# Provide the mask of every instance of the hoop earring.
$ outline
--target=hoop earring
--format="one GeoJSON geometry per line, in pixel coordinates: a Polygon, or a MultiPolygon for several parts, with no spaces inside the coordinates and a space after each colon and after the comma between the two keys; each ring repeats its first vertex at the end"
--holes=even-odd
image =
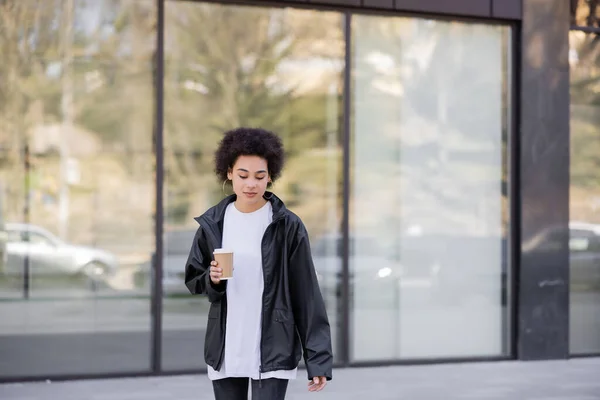
{"type": "Polygon", "coordinates": [[[223,181],[222,190],[224,194],[226,194],[225,191],[225,186],[228,181],[228,179],[226,179],[223,181]]]}
{"type": "Polygon", "coordinates": [[[266,193],[264,196],[265,199],[269,200],[271,199],[273,195],[272,191],[273,187],[273,183],[274,182],[270,181],[267,186],[267,190],[271,192],[270,193],[267,197],[266,193]]]}

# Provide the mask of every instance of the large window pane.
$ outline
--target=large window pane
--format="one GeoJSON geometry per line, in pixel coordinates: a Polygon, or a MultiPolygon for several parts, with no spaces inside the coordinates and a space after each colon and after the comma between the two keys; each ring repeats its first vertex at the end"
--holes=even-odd
{"type": "Polygon", "coordinates": [[[588,34],[574,31],[570,33],[571,91],[571,112],[570,219],[570,300],[570,351],[574,354],[600,353],[600,40],[600,34],[588,34]]]}
{"type": "Polygon", "coordinates": [[[0,3],[0,204],[1,235],[0,302],[0,376],[6,377],[142,371],[149,369],[150,349],[148,291],[136,287],[134,276],[138,265],[154,247],[153,231],[154,183],[152,140],[152,59],[154,48],[155,4],[150,0],[91,1],[77,0],[10,0],[0,3]]]}
{"type": "Polygon", "coordinates": [[[165,176],[164,296],[163,364],[165,369],[205,368],[202,349],[209,301],[203,297],[189,295],[183,281],[185,261],[198,225],[193,219],[225,196],[221,182],[217,182],[213,173],[213,153],[224,131],[239,126],[264,127],[282,136],[287,153],[287,164],[282,177],[273,189],[305,222],[313,243],[316,267],[326,299],[335,345],[337,341],[338,274],[340,270],[341,166],[340,117],[344,52],[341,13],[234,6],[177,1],[166,3],[165,97],[165,176]]]}
{"type": "Polygon", "coordinates": [[[507,311],[508,237],[507,157],[509,78],[509,27],[436,21],[423,19],[355,16],[352,25],[352,117],[350,271],[353,296],[351,307],[351,359],[359,360],[460,357],[501,355],[507,352],[507,311]]]}

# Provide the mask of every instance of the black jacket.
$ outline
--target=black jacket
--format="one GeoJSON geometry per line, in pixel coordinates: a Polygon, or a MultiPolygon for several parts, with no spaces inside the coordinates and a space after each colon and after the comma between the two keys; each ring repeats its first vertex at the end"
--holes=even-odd
{"type": "MultiPolygon", "coordinates": [[[[309,380],[316,376],[325,376],[330,381],[332,377],[332,354],[330,328],[312,259],[307,231],[300,218],[286,208],[281,200],[268,191],[265,196],[272,204],[273,220],[264,233],[262,244],[264,287],[262,306],[261,364],[259,373],[280,370],[290,370],[297,367],[303,351],[309,380]]],[[[195,219],[200,225],[195,236],[185,268],[185,283],[192,294],[207,294],[210,304],[204,350],[205,362],[216,370],[220,369],[224,355],[227,303],[226,280],[215,286],[210,280],[209,271],[213,250],[221,247],[224,216],[227,205],[236,200],[235,195],[231,195],[195,219]]]]}

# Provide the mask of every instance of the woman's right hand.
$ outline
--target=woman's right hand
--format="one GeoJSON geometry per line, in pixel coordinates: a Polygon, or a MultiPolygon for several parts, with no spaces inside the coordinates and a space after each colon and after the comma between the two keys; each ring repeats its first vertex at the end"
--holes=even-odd
{"type": "Polygon", "coordinates": [[[210,277],[213,284],[218,285],[220,282],[222,274],[222,269],[218,267],[218,265],[217,261],[212,260],[214,261],[211,261],[210,273],[210,277]]]}

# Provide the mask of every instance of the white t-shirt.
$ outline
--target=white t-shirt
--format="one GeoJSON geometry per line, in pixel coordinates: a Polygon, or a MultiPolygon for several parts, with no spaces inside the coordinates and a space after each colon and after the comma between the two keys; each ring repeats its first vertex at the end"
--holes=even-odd
{"type": "Polygon", "coordinates": [[[232,202],[226,209],[224,221],[222,247],[234,251],[234,269],[233,278],[228,280],[226,292],[227,298],[227,314],[224,357],[220,372],[208,366],[208,376],[211,381],[231,377],[247,377],[258,380],[260,378],[296,379],[297,369],[291,370],[280,370],[259,374],[262,307],[262,299],[264,287],[264,281],[262,265],[261,243],[265,230],[272,221],[272,205],[268,201],[262,208],[250,213],[240,212],[232,202]]]}

